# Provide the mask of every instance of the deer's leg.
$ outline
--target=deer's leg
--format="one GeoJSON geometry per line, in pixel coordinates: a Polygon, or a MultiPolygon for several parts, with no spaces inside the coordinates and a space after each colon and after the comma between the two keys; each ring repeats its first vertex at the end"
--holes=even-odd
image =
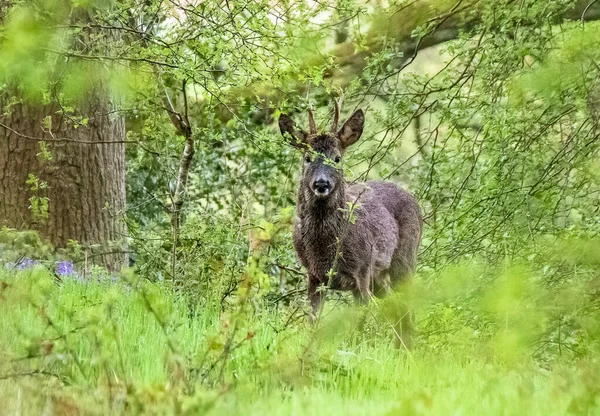
{"type": "Polygon", "coordinates": [[[391,293],[391,286],[389,274],[383,274],[376,279],[374,279],[373,286],[373,294],[378,298],[383,298],[387,296],[391,293]]]}
{"type": "Polygon", "coordinates": [[[321,290],[319,290],[320,282],[317,278],[309,277],[308,290],[308,295],[312,310],[311,311],[310,320],[313,324],[318,317],[324,301],[324,292],[321,290]]]}
{"type": "Polygon", "coordinates": [[[356,305],[367,305],[369,302],[369,296],[368,292],[364,292],[359,290],[355,290],[352,292],[356,305]]]}
{"type": "Polygon", "coordinates": [[[364,305],[368,304],[370,299],[371,293],[371,289],[370,285],[372,280],[367,270],[362,270],[356,278],[355,276],[355,287],[353,291],[353,295],[356,303],[359,305],[364,305]]]}

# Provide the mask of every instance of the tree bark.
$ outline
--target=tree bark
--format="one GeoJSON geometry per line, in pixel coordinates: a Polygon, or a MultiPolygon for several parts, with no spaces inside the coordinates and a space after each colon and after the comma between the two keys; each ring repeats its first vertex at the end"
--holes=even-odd
{"type": "MultiPolygon", "coordinates": [[[[61,107],[56,103],[42,105],[23,101],[11,107],[11,113],[0,117],[0,225],[18,229],[35,229],[57,248],[65,247],[72,239],[88,247],[90,253],[94,254],[94,262],[113,270],[118,270],[125,262],[124,244],[117,243],[125,238],[125,225],[123,219],[125,207],[125,126],[123,116],[110,113],[115,107],[109,99],[105,89],[99,86],[88,92],[82,102],[81,113],[90,118],[86,126],[74,124],[71,120],[57,112],[61,107]],[[48,215],[45,219],[30,209],[30,197],[39,198],[48,198],[48,215]],[[27,181],[30,174],[47,183],[47,188],[33,191],[27,181]],[[51,160],[44,160],[40,153],[42,139],[46,140],[47,148],[51,154],[51,160]],[[51,116],[51,133],[46,130],[44,119],[51,116]],[[116,252],[112,254],[97,255],[97,253],[116,252]]],[[[4,108],[9,97],[0,96],[0,108],[4,108]]]]}

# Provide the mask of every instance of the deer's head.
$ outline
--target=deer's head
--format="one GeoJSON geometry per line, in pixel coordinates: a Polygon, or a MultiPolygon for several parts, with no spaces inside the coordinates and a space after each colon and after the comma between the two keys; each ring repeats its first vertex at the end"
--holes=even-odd
{"type": "Polygon", "coordinates": [[[342,159],[347,148],[358,140],[362,133],[364,125],[364,114],[362,110],[356,110],[338,131],[338,125],[340,106],[336,101],[332,130],[328,132],[317,132],[312,112],[309,109],[309,132],[307,133],[303,130],[298,128],[289,116],[282,114],[279,119],[279,126],[282,134],[292,146],[304,152],[302,178],[302,185],[303,191],[307,197],[313,197],[320,200],[325,200],[335,193],[343,181],[343,172],[341,168],[342,159]]]}

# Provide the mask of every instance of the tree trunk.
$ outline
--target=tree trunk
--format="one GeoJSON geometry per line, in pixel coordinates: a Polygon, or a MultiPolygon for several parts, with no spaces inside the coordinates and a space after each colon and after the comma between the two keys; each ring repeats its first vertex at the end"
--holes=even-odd
{"type": "MultiPolygon", "coordinates": [[[[0,225],[18,229],[36,229],[57,248],[65,247],[72,239],[85,246],[94,263],[104,266],[111,270],[117,270],[125,263],[126,257],[124,251],[125,225],[123,219],[125,204],[125,124],[122,116],[111,112],[115,107],[108,99],[106,89],[98,87],[87,93],[77,110],[89,118],[87,125],[79,125],[57,111],[61,109],[57,102],[46,105],[23,102],[12,106],[9,114],[0,117],[0,225]],[[47,184],[47,188],[35,190],[35,184],[27,184],[30,174],[47,184]],[[42,150],[46,146],[52,158],[46,161],[42,150]],[[47,117],[51,117],[51,133],[47,130],[50,125],[47,117]],[[47,213],[43,206],[47,197],[47,213]]],[[[8,97],[0,95],[0,108],[5,109],[8,97]]]]}

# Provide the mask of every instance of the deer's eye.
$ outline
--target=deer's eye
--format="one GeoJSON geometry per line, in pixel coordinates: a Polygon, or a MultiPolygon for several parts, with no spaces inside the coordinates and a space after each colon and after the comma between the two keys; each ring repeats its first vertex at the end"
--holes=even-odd
{"type": "Polygon", "coordinates": [[[304,159],[306,163],[310,163],[311,162],[311,158],[310,155],[306,155],[304,159]]]}
{"type": "Polygon", "coordinates": [[[341,159],[341,158],[339,155],[334,158],[335,163],[340,163],[341,159]]]}

